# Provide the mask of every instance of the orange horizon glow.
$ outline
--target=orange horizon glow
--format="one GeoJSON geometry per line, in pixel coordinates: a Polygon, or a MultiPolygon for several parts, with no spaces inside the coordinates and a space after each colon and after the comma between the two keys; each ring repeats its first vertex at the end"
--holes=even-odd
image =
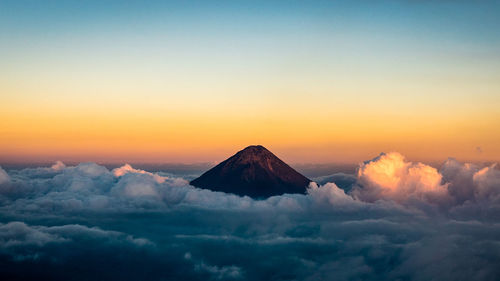
{"type": "Polygon", "coordinates": [[[0,158],[3,162],[16,162],[41,160],[174,163],[218,162],[248,145],[261,143],[284,160],[294,163],[355,163],[369,159],[381,152],[398,151],[410,159],[421,161],[443,161],[451,156],[463,161],[497,161],[500,157],[500,148],[495,145],[500,137],[500,132],[491,129],[498,121],[491,118],[481,118],[490,121],[491,125],[483,122],[483,128],[474,125],[481,120],[456,121],[425,118],[414,120],[402,116],[372,117],[359,115],[344,119],[346,115],[333,113],[329,116],[315,116],[313,111],[296,114],[286,113],[251,116],[243,114],[235,114],[228,118],[222,114],[185,112],[136,114],[127,111],[108,114],[96,112],[40,110],[33,109],[25,112],[14,110],[0,113],[1,120],[9,120],[1,127],[0,158]]]}

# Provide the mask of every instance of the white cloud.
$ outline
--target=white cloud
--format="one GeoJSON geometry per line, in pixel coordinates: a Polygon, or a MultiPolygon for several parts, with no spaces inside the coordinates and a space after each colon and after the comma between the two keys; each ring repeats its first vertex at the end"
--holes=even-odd
{"type": "Polygon", "coordinates": [[[134,169],[131,165],[127,164],[124,165],[118,168],[113,169],[112,173],[113,173],[115,177],[120,177],[128,173],[133,173],[144,174],[152,176],[158,183],[162,183],[166,181],[168,178],[142,170],[138,169],[134,169]]]}
{"type": "Polygon", "coordinates": [[[338,188],[334,183],[326,183],[325,185],[319,186],[314,182],[311,182],[307,191],[308,195],[312,197],[313,201],[317,203],[327,203],[332,205],[343,206],[357,204],[353,198],[345,193],[342,189],[338,188]]]}
{"type": "Polygon", "coordinates": [[[108,169],[106,167],[98,165],[99,164],[88,162],[90,163],[81,163],[74,168],[78,173],[81,173],[91,178],[95,178],[101,176],[101,175],[109,173],[108,169]]]}
{"type": "MultiPolygon", "coordinates": [[[[355,181],[353,189],[348,193],[331,182],[320,185],[312,182],[306,195],[292,194],[271,197],[265,200],[254,200],[250,198],[196,188],[189,185],[187,180],[179,177],[165,177],[126,165],[111,171],[94,163],[82,163],[73,167],[66,167],[56,163],[57,169],[47,168],[28,169],[14,172],[14,180],[0,190],[7,200],[12,200],[9,206],[19,210],[67,210],[90,209],[103,211],[122,208],[129,209],[138,206],[142,208],[169,208],[173,206],[188,206],[217,209],[267,210],[276,209],[298,212],[320,207],[323,208],[358,208],[367,202],[375,202],[379,200],[388,200],[404,204],[411,203],[419,209],[417,202],[427,203],[443,206],[458,205],[481,198],[485,200],[495,201],[498,197],[498,169],[494,166],[481,169],[475,165],[463,164],[451,159],[445,162],[439,171],[427,165],[408,161],[398,153],[388,153],[361,164],[356,177],[341,177],[350,179],[346,183],[355,181]]],[[[11,178],[5,171],[0,170],[6,178],[11,178]]]]}
{"type": "Polygon", "coordinates": [[[383,153],[374,159],[361,164],[358,171],[358,179],[357,186],[352,192],[354,196],[362,200],[372,202],[381,199],[390,199],[399,202],[404,202],[411,199],[422,200],[432,202],[443,202],[448,200],[448,193],[447,184],[442,182],[442,175],[433,167],[420,163],[413,163],[408,161],[399,153],[393,152],[387,154],[383,153]]]}
{"type": "Polygon", "coordinates": [[[151,175],[147,174],[126,174],[122,176],[116,185],[111,188],[111,194],[115,194],[119,196],[134,197],[138,197],[147,196],[152,197],[159,198],[158,189],[158,182],[151,175]]]}
{"type": "Polygon", "coordinates": [[[12,269],[24,272],[34,267],[25,260],[34,260],[49,272],[65,273],[64,268],[86,266],[81,279],[92,279],[94,272],[114,274],[113,268],[102,267],[101,259],[120,266],[121,279],[139,279],[145,271],[155,274],[151,279],[202,280],[257,280],[280,279],[309,280],[334,278],[340,280],[426,280],[433,279],[446,280],[467,279],[493,280],[498,274],[499,250],[500,170],[495,166],[481,167],[448,159],[439,170],[420,163],[413,163],[396,153],[388,153],[360,165],[358,175],[336,175],[344,184],[355,183],[351,193],[333,183],[311,184],[305,194],[287,194],[260,200],[196,188],[181,177],[169,176],[158,182],[154,174],[125,165],[112,171],[93,163],[85,163],[72,167],[9,170],[9,179],[0,190],[0,244],[0,273],[11,268],[3,265],[16,264],[12,269]],[[439,246],[439,255],[434,254],[439,246]]]}

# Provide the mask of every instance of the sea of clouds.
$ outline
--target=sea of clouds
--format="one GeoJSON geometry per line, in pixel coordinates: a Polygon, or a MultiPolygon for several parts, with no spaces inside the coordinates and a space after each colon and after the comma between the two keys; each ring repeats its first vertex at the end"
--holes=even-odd
{"type": "Polygon", "coordinates": [[[495,165],[485,166],[463,163],[449,158],[439,169],[420,163],[412,163],[398,153],[387,153],[360,164],[356,174],[339,173],[318,178],[310,185],[306,194],[287,194],[259,200],[196,188],[189,185],[188,179],[165,173],[150,173],[127,165],[111,170],[94,163],[83,163],[69,167],[58,161],[52,167],[30,168],[6,171],[0,168],[0,280],[302,280],[498,280],[500,273],[500,171],[495,165]]]}

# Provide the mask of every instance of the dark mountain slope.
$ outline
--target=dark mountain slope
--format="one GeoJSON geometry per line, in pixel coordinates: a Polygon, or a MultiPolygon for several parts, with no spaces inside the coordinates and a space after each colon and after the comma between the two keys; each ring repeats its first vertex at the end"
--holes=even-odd
{"type": "Polygon", "coordinates": [[[247,147],[203,174],[195,180],[191,181],[191,185],[202,188],[240,195],[246,195],[255,198],[263,198],[286,193],[305,193],[310,180],[289,166],[264,147],[260,145],[247,147]]]}

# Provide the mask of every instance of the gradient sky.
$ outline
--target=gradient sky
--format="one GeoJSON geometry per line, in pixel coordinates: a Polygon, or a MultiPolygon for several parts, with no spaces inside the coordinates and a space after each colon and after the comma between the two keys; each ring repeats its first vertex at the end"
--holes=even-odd
{"type": "Polygon", "coordinates": [[[412,160],[441,161],[451,156],[464,161],[499,161],[500,154],[500,3],[492,1],[197,1],[1,1],[0,6],[0,161],[105,161],[188,162],[219,161],[249,144],[263,144],[287,162],[356,162],[370,158],[382,151],[398,151],[412,160]]]}

